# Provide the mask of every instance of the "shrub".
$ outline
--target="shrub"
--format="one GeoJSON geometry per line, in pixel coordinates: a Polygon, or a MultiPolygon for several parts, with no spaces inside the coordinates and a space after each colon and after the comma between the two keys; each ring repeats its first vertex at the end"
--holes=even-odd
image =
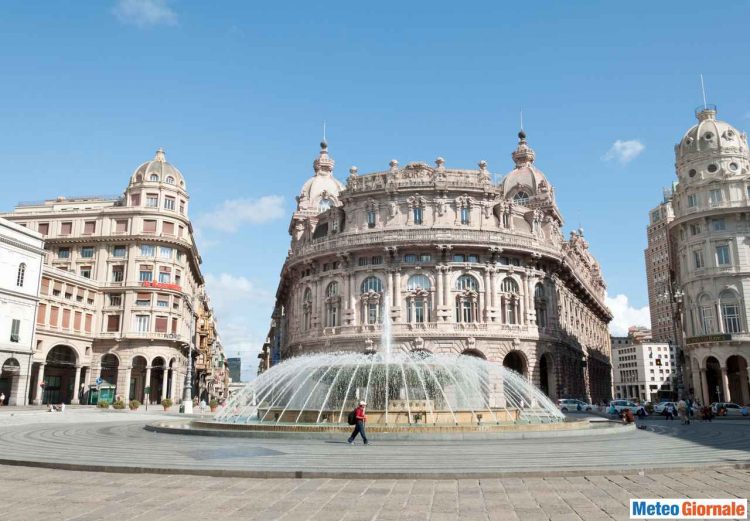
{"type": "Polygon", "coordinates": [[[209,406],[212,408],[216,408],[219,404],[218,400],[214,399],[211,399],[209,403],[209,406]]]}
{"type": "Polygon", "coordinates": [[[97,406],[99,408],[108,409],[110,405],[110,402],[106,400],[101,400],[103,401],[98,401],[97,406]]]}
{"type": "Polygon", "coordinates": [[[161,403],[164,408],[168,408],[172,407],[173,403],[171,399],[169,398],[164,398],[161,403]]]}
{"type": "Polygon", "coordinates": [[[116,409],[121,410],[125,408],[125,402],[122,400],[116,400],[112,405],[113,408],[116,409]]]}
{"type": "Polygon", "coordinates": [[[131,400],[129,403],[129,408],[132,410],[136,410],[140,407],[141,403],[137,400],[131,400]]]}

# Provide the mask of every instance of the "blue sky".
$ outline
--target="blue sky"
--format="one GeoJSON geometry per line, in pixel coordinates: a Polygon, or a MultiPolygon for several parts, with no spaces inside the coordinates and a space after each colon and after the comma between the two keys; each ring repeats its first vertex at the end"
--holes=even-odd
{"type": "Polygon", "coordinates": [[[12,0],[3,3],[0,19],[0,124],[4,128],[0,145],[0,210],[10,210],[17,202],[64,195],[115,194],[123,190],[132,171],[161,145],[186,177],[203,261],[229,355],[242,351],[249,364],[265,335],[280,267],[289,244],[287,226],[299,188],[311,174],[324,119],[338,178],[344,179],[351,164],[365,172],[385,168],[389,160],[430,162],[442,155],[448,167],[473,168],[479,160],[487,160],[491,171],[502,175],[511,169],[521,106],[530,143],[537,152],[537,163],[554,185],[567,230],[581,226],[603,268],[618,328],[648,319],[643,254],[648,210],[660,201],[662,188],[674,180],[673,146],[694,121],[693,110],[702,102],[698,73],[705,75],[709,101],[719,105],[719,116],[742,129],[750,128],[750,77],[743,63],[750,52],[747,25],[750,4],[698,2],[374,2],[221,2],[137,0],[62,1],[43,4],[12,0]],[[223,215],[241,216],[239,228],[228,227],[223,215]]]}

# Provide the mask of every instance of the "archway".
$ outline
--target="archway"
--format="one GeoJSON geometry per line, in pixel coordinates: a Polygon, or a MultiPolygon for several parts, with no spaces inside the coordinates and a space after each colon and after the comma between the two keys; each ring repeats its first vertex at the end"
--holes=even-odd
{"type": "Polygon", "coordinates": [[[729,391],[730,396],[725,400],[730,401],[735,403],[744,405],[750,402],[750,391],[748,388],[748,380],[747,363],[746,359],[738,355],[733,355],[728,358],[726,363],[727,367],[727,371],[729,391]]]}
{"type": "Polygon", "coordinates": [[[166,391],[165,383],[168,378],[165,371],[167,367],[164,358],[160,357],[153,358],[151,365],[150,392],[149,397],[149,402],[153,404],[156,403],[160,403],[162,399],[166,397],[165,391],[166,391]]]}
{"type": "Polygon", "coordinates": [[[113,385],[117,385],[118,378],[119,362],[118,358],[114,354],[108,353],[102,356],[100,364],[101,366],[99,377],[102,379],[103,383],[107,383],[113,385]]]}
{"type": "Polygon", "coordinates": [[[129,400],[137,400],[143,404],[145,398],[144,394],[146,377],[147,360],[142,356],[137,356],[133,358],[132,363],[129,394],[129,400]]]}
{"type": "Polygon", "coordinates": [[[22,404],[23,400],[18,396],[19,392],[18,388],[20,371],[20,364],[16,358],[8,358],[3,362],[0,374],[0,393],[4,394],[5,398],[0,404],[3,405],[14,404],[12,405],[22,404]]]}
{"type": "Polygon", "coordinates": [[[62,403],[69,404],[75,396],[76,390],[74,389],[75,381],[77,358],[77,354],[75,350],[68,346],[64,345],[57,345],[50,350],[46,358],[46,364],[44,368],[44,388],[42,402],[44,404],[58,404],[62,403]]]}
{"type": "Polygon", "coordinates": [[[525,356],[521,352],[516,350],[512,350],[504,357],[502,365],[517,372],[526,377],[528,374],[527,366],[525,356]]]}
{"type": "Polygon", "coordinates": [[[706,359],[706,377],[708,397],[708,402],[710,403],[719,401],[723,401],[722,379],[721,370],[719,362],[716,358],[711,356],[706,359]]]}
{"type": "Polygon", "coordinates": [[[547,396],[553,399],[556,397],[556,390],[554,374],[554,363],[550,354],[545,352],[540,359],[539,366],[540,388],[547,396]]]}
{"type": "Polygon", "coordinates": [[[459,354],[462,356],[469,356],[486,360],[486,356],[480,351],[478,349],[471,348],[467,349],[466,349],[459,354]]]}

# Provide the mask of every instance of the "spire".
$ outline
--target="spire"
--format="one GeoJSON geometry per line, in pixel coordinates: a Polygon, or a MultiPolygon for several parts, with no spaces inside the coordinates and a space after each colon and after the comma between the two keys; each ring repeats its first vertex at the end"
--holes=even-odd
{"type": "Polygon", "coordinates": [[[328,147],[327,143],[324,139],[320,144],[321,149],[318,158],[316,158],[313,164],[316,175],[331,175],[335,166],[335,162],[328,154],[328,147]]]}
{"type": "Polygon", "coordinates": [[[166,162],[165,153],[164,149],[160,147],[156,152],[154,159],[154,160],[162,162],[166,162]]]}
{"type": "Polygon", "coordinates": [[[532,148],[527,145],[526,138],[526,133],[522,130],[518,133],[519,141],[516,149],[512,154],[512,158],[517,168],[531,165],[534,161],[535,157],[535,153],[532,148]]]}

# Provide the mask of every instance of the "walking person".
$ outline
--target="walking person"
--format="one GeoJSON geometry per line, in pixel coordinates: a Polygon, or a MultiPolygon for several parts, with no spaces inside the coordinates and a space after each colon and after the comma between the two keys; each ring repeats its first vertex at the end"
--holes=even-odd
{"type": "Polygon", "coordinates": [[[348,444],[353,444],[358,433],[362,438],[365,445],[369,444],[368,443],[365,430],[365,425],[367,418],[365,413],[366,403],[365,401],[360,401],[358,407],[354,410],[355,422],[355,426],[353,431],[351,435],[348,440],[348,444]]]}
{"type": "Polygon", "coordinates": [[[0,407],[4,405],[5,398],[5,394],[1,392],[0,393],[0,407]]]}
{"type": "Polygon", "coordinates": [[[673,403],[669,403],[665,408],[665,412],[666,420],[673,420],[674,418],[674,414],[675,412],[673,403]]]}

